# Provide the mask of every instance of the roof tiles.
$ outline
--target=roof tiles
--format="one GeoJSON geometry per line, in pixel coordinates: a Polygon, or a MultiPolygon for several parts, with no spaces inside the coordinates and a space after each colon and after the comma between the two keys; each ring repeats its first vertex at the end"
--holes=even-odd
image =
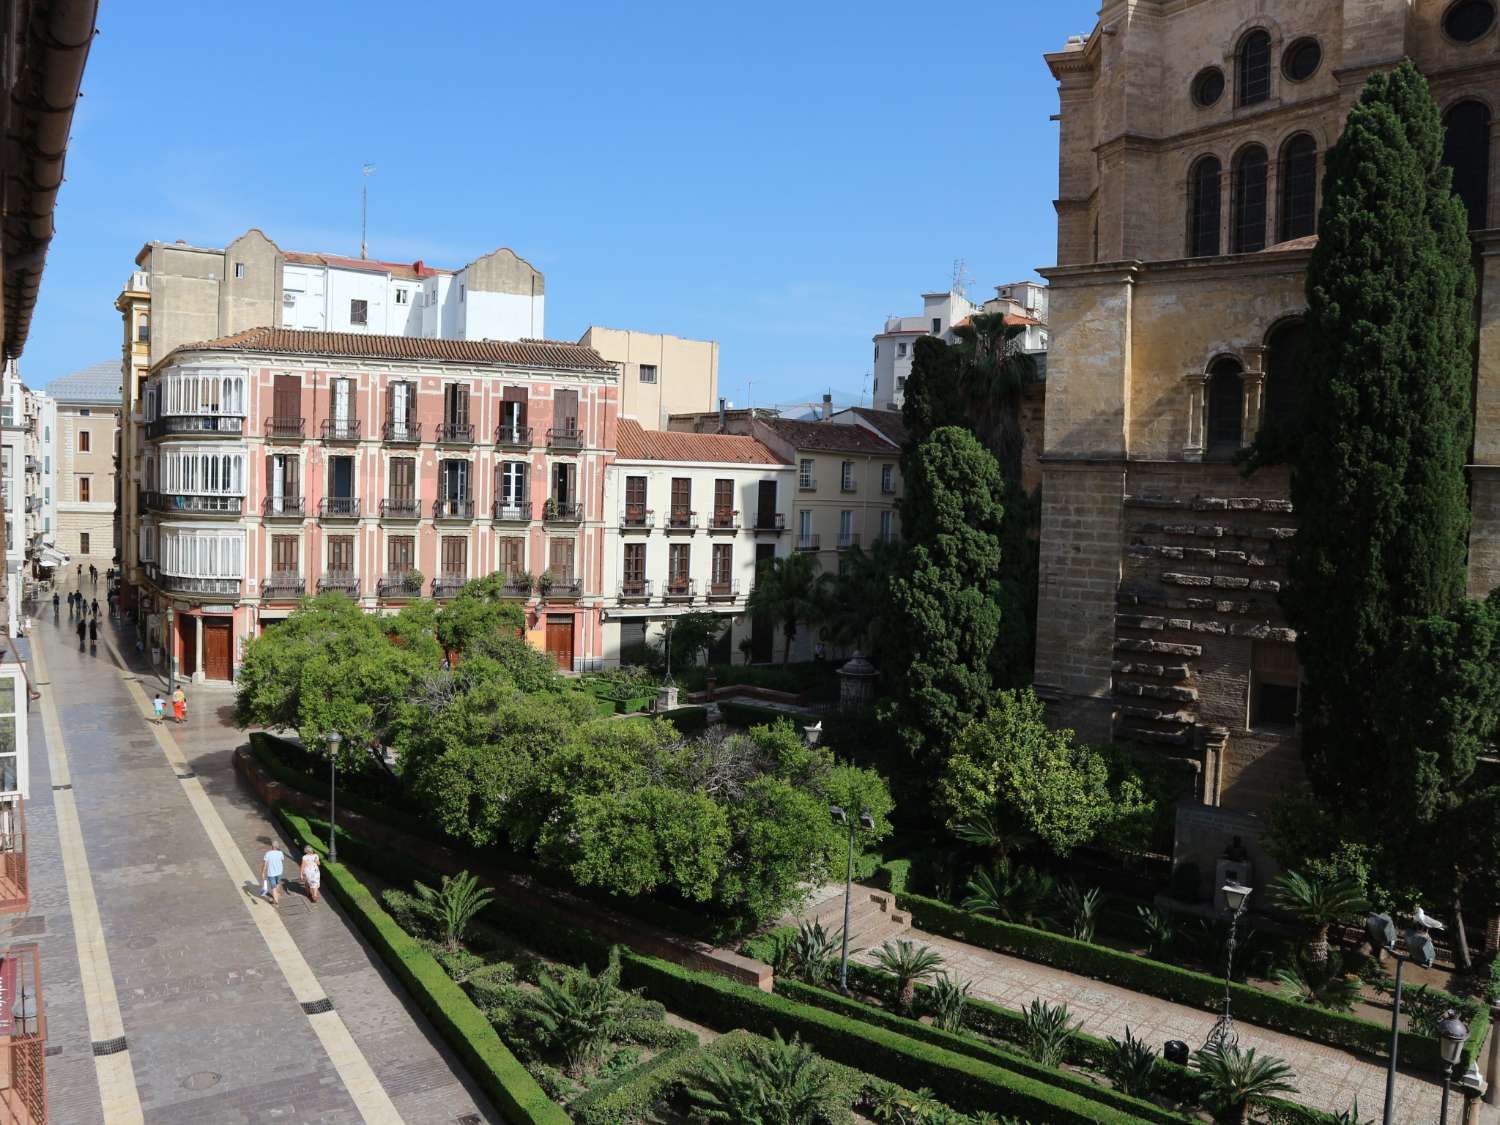
{"type": "Polygon", "coordinates": [[[635,419],[620,418],[617,437],[617,453],[620,460],[639,460],[776,465],[786,464],[761,442],[750,436],[645,430],[635,419]]]}
{"type": "Polygon", "coordinates": [[[799,450],[863,454],[877,456],[896,456],[901,452],[897,445],[861,426],[823,421],[807,422],[771,417],[760,417],[756,419],[799,450]]]}

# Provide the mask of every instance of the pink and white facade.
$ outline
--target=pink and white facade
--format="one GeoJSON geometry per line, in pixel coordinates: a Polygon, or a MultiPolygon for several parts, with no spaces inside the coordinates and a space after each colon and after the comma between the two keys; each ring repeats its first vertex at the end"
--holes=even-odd
{"type": "Polygon", "coordinates": [[[336,590],[374,611],[420,596],[448,597],[470,579],[502,571],[525,608],[528,639],[570,669],[604,656],[601,610],[618,577],[605,566],[606,523],[614,531],[617,512],[605,517],[605,477],[615,455],[619,410],[618,372],[589,347],[544,341],[449,340],[261,328],[175,350],[153,368],[143,396],[146,436],[138,550],[148,579],[143,604],[149,645],[163,647],[184,678],[231,679],[245,640],[288,615],[303,595],[336,590]]]}

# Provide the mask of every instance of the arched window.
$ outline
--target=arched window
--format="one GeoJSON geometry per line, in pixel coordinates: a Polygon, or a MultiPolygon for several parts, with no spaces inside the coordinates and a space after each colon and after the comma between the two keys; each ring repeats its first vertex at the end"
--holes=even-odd
{"type": "Polygon", "coordinates": [[[1482,229],[1488,225],[1487,210],[1489,183],[1489,145],[1490,113],[1487,107],[1477,101],[1467,100],[1453,105],[1445,115],[1444,163],[1452,169],[1452,189],[1464,203],[1468,213],[1469,229],[1482,229]]]}
{"type": "Polygon", "coordinates": [[[1243,384],[1240,366],[1237,361],[1226,357],[1215,361],[1210,367],[1207,389],[1207,411],[1206,430],[1208,450],[1212,453],[1229,453],[1239,448],[1242,434],[1243,384]]]}
{"type": "Polygon", "coordinates": [[[1295,134],[1282,148],[1280,171],[1279,229],[1278,242],[1313,235],[1316,225],[1317,152],[1315,141],[1309,134],[1295,134]]]}
{"type": "Polygon", "coordinates": [[[1241,151],[1234,164],[1231,236],[1231,253],[1248,253],[1264,249],[1266,237],[1268,159],[1265,148],[1252,144],[1241,151]]]}
{"type": "Polygon", "coordinates": [[[1238,104],[1244,106],[1266,101],[1270,96],[1271,60],[1271,36],[1264,30],[1257,30],[1248,34],[1242,41],[1237,62],[1237,84],[1238,104]]]}
{"type": "Polygon", "coordinates": [[[1295,422],[1299,401],[1299,371],[1306,332],[1305,323],[1299,319],[1283,323],[1274,330],[1268,341],[1264,395],[1264,418],[1267,423],[1283,425],[1295,422]]]}
{"type": "Polygon", "coordinates": [[[1189,257],[1212,256],[1220,254],[1221,180],[1221,163],[1214,156],[1204,156],[1193,164],[1189,177],[1189,257]]]}

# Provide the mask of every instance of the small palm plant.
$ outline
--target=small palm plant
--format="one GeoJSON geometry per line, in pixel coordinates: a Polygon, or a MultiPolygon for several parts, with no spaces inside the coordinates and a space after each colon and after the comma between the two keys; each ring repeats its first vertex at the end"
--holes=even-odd
{"type": "Polygon", "coordinates": [[[1081,1021],[1071,1023],[1071,1015],[1065,1003],[1051,1004],[1035,998],[1024,1014],[1023,1046],[1026,1053],[1037,1062],[1047,1067],[1058,1067],[1065,1060],[1072,1037],[1082,1026],[1081,1021]]]}
{"type": "Polygon", "coordinates": [[[842,929],[828,931],[819,920],[802,921],[791,944],[790,957],[807,983],[821,986],[829,983],[840,956],[843,933],[842,929]]]}
{"type": "Polygon", "coordinates": [[[942,955],[926,946],[919,946],[909,939],[891,939],[872,953],[876,964],[896,978],[897,992],[897,1006],[902,1013],[910,1015],[914,1005],[916,984],[932,976],[943,963],[942,955]]]}
{"type": "Polygon", "coordinates": [[[968,883],[969,895],[962,904],[964,909],[993,915],[1009,922],[1041,928],[1046,925],[1049,905],[1055,893],[1055,883],[1050,877],[1002,858],[988,870],[977,871],[968,883]]]}
{"type": "Polygon", "coordinates": [[[1253,1048],[1243,1049],[1216,1045],[1196,1052],[1197,1066],[1209,1083],[1208,1100],[1211,1107],[1226,1117],[1232,1125],[1248,1125],[1251,1099],[1285,1093],[1296,1093],[1295,1074],[1284,1060],[1271,1056],[1257,1056],[1253,1048]]]}
{"type": "Polygon", "coordinates": [[[995,861],[1006,859],[1014,852],[1022,849],[1034,842],[1034,837],[1023,830],[1009,829],[1002,825],[997,817],[987,814],[980,814],[972,820],[956,826],[953,830],[956,837],[963,842],[988,850],[995,861]]]}
{"type": "Polygon", "coordinates": [[[684,1083],[684,1093],[692,1107],[691,1120],[718,1121],[767,1125],[818,1125],[831,1121],[836,1110],[835,1084],[825,1063],[796,1037],[785,1042],[777,1031],[773,1040],[750,1043],[741,1053],[721,1058],[707,1053],[684,1083]]]}
{"type": "Polygon", "coordinates": [[[1146,935],[1146,949],[1148,956],[1159,960],[1170,951],[1175,941],[1176,931],[1175,917],[1169,912],[1138,904],[1137,911],[1146,935]]]}
{"type": "Polygon", "coordinates": [[[972,985],[955,974],[944,972],[934,978],[930,993],[934,1024],[942,1030],[956,1032],[962,1027],[964,1014],[972,985]]]}
{"type": "Polygon", "coordinates": [[[624,1017],[627,995],[619,987],[620,968],[618,951],[612,949],[608,966],[595,977],[585,968],[567,970],[559,979],[543,972],[537,982],[537,991],[527,997],[526,1015],[538,1028],[542,1042],[562,1054],[566,1071],[571,1077],[580,1078],[598,1066],[624,1017]]]}
{"type": "Polygon", "coordinates": [[[1329,931],[1331,925],[1343,919],[1363,913],[1369,905],[1357,881],[1348,878],[1335,880],[1310,879],[1298,872],[1292,871],[1285,874],[1272,885],[1274,905],[1297,916],[1311,930],[1305,956],[1314,964],[1327,962],[1329,954],[1329,931]]]}
{"type": "Polygon", "coordinates": [[[489,904],[493,896],[491,891],[479,883],[476,877],[466,870],[453,877],[443,876],[438,890],[419,882],[413,884],[418,897],[418,908],[436,927],[448,952],[457,952],[475,916],[489,904]]]}
{"type": "Polygon", "coordinates": [[[1350,1011],[1360,993],[1360,980],[1341,972],[1336,959],[1315,962],[1301,955],[1294,959],[1292,967],[1279,969],[1274,976],[1284,997],[1331,1010],[1350,1011]]]}
{"type": "Polygon", "coordinates": [[[1087,942],[1093,942],[1097,925],[1098,913],[1103,901],[1103,893],[1098,886],[1085,890],[1071,879],[1060,885],[1061,897],[1069,923],[1072,936],[1076,939],[1087,942]]]}
{"type": "Polygon", "coordinates": [[[1123,1040],[1108,1038],[1109,1048],[1101,1060],[1101,1070],[1117,1091],[1148,1100],[1156,1091],[1160,1079],[1159,1060],[1156,1052],[1146,1041],[1135,1038],[1127,1025],[1123,1040]]]}

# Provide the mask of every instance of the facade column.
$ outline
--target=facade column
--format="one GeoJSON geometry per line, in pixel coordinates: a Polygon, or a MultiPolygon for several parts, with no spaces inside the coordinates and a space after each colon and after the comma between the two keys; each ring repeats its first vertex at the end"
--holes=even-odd
{"type": "Polygon", "coordinates": [[[1210,726],[1202,730],[1202,763],[1200,800],[1204,806],[1219,806],[1229,733],[1229,728],[1222,726],[1210,726]]]}
{"type": "Polygon", "coordinates": [[[1191,370],[1183,376],[1184,381],[1187,416],[1186,438],[1183,449],[1184,458],[1189,461],[1201,461],[1206,447],[1206,402],[1208,373],[1198,370],[1191,370]]]}
{"type": "Polygon", "coordinates": [[[1254,441],[1264,417],[1264,387],[1265,381],[1264,360],[1267,349],[1263,346],[1250,346],[1240,349],[1245,365],[1243,388],[1242,444],[1249,445],[1254,441]]]}
{"type": "Polygon", "coordinates": [[[193,683],[203,683],[206,678],[204,671],[204,646],[203,615],[200,613],[192,618],[195,631],[195,659],[193,677],[193,683]]]}

